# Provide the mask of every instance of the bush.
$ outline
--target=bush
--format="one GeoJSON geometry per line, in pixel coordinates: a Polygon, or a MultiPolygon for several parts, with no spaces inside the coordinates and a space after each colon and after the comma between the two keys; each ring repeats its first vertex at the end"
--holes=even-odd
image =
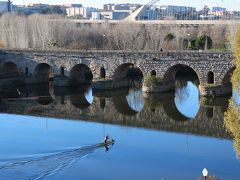
{"type": "Polygon", "coordinates": [[[58,48],[59,46],[56,41],[49,41],[48,44],[48,46],[46,47],[51,48],[58,48]]]}
{"type": "Polygon", "coordinates": [[[206,45],[208,46],[206,47],[207,49],[211,49],[212,47],[213,42],[212,41],[210,37],[205,35],[204,35],[197,37],[195,43],[195,47],[199,49],[205,49],[205,44],[206,45]]]}
{"type": "Polygon", "coordinates": [[[154,76],[148,76],[144,77],[144,85],[148,87],[152,86],[157,83],[160,82],[162,82],[162,78],[154,76]]]}
{"type": "Polygon", "coordinates": [[[170,41],[174,39],[175,39],[175,37],[172,33],[168,33],[165,37],[164,40],[166,41],[170,41]]]}

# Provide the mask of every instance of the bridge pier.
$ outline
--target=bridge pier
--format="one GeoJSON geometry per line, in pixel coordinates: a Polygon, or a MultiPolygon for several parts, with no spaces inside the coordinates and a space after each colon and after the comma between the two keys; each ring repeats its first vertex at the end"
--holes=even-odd
{"type": "Polygon", "coordinates": [[[219,96],[230,95],[232,92],[232,86],[230,85],[223,85],[207,84],[200,84],[199,87],[200,95],[203,96],[219,96]]]}
{"type": "Polygon", "coordinates": [[[99,91],[109,90],[113,90],[126,87],[130,87],[131,86],[131,82],[130,81],[126,79],[118,81],[115,81],[110,79],[108,80],[93,80],[92,84],[92,88],[95,90],[101,90],[99,91]]]}
{"type": "Polygon", "coordinates": [[[173,91],[175,90],[175,82],[173,81],[169,81],[171,82],[157,82],[153,83],[150,85],[143,84],[143,89],[142,87],[143,92],[148,93],[159,93],[173,91]]]}
{"type": "MultiPolygon", "coordinates": [[[[145,93],[159,93],[173,91],[175,90],[175,80],[164,81],[162,80],[158,80],[158,77],[150,77],[150,81],[148,77],[147,80],[144,81],[142,91],[145,93]],[[152,78],[155,78],[155,81],[154,79],[152,78]]],[[[229,84],[200,84],[198,87],[200,96],[219,96],[230,95],[232,92],[232,87],[231,83],[227,83],[229,84]]]]}

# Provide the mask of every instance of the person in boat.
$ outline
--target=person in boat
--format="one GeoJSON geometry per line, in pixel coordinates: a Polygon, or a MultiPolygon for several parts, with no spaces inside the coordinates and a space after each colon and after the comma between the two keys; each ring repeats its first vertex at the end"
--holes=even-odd
{"type": "Polygon", "coordinates": [[[105,136],[104,140],[104,144],[107,144],[108,139],[109,141],[109,136],[107,136],[109,135],[105,136]]]}

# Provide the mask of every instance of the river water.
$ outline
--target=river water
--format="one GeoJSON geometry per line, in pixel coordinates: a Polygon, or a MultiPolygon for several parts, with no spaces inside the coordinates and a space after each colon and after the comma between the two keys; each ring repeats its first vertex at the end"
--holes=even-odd
{"type": "MultiPolygon", "coordinates": [[[[52,179],[56,180],[63,179],[80,179],[89,180],[96,179],[111,180],[136,179],[140,180],[153,179],[159,180],[194,179],[203,179],[202,174],[203,168],[207,168],[209,175],[212,179],[227,179],[236,180],[240,179],[240,163],[238,155],[234,148],[233,137],[226,129],[224,125],[224,113],[227,109],[229,97],[218,97],[200,98],[197,85],[190,81],[184,81],[173,93],[167,93],[146,95],[142,93],[141,89],[133,88],[107,92],[94,92],[91,87],[81,87],[75,90],[63,88],[54,90],[51,86],[35,86],[14,88],[1,95],[0,108],[0,148],[0,179],[52,179]],[[107,134],[116,140],[115,144],[108,149],[98,146],[107,134]]],[[[238,95],[234,94],[236,100],[238,95]]]]}

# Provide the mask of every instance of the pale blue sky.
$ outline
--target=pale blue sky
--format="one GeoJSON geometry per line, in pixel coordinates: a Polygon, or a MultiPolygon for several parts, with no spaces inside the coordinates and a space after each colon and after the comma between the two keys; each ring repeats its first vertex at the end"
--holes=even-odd
{"type": "MultiPolygon", "coordinates": [[[[136,0],[12,0],[14,4],[21,4],[26,3],[24,4],[33,3],[40,3],[59,4],[64,4],[79,3],[84,5],[82,6],[92,6],[96,7],[101,8],[103,4],[110,3],[138,3],[145,4],[149,2],[151,0],[140,0],[142,1],[136,0]]],[[[215,6],[222,6],[222,5],[228,9],[232,10],[232,9],[236,10],[240,10],[240,0],[192,0],[159,0],[161,1],[156,4],[162,4],[167,5],[165,4],[177,5],[175,4],[182,5],[188,5],[199,8],[204,6],[206,4],[210,6],[210,7],[215,6]]]]}

